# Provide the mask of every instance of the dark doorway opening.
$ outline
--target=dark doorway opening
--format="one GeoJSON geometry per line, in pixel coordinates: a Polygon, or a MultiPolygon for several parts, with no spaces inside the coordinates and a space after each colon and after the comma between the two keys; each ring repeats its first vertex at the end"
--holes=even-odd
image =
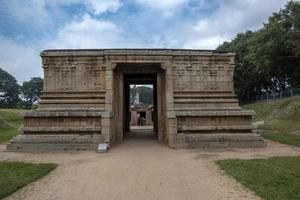
{"type": "Polygon", "coordinates": [[[142,118],[146,118],[146,112],[142,111],[137,113],[139,113],[139,114],[142,118]]]}
{"type": "Polygon", "coordinates": [[[125,129],[124,134],[125,138],[150,138],[157,139],[158,122],[157,119],[157,73],[124,73],[124,126],[125,129]],[[139,92],[142,92],[142,89],[151,89],[151,97],[148,97],[141,96],[139,92]],[[137,90],[134,93],[133,90],[137,90]],[[152,100],[150,102],[149,98],[152,100]],[[138,90],[138,94],[136,93],[138,90]]]}

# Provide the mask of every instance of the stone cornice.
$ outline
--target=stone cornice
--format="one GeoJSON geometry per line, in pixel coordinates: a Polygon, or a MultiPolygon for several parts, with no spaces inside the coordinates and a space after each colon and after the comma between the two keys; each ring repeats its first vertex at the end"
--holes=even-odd
{"type": "Polygon", "coordinates": [[[40,55],[43,57],[46,56],[90,56],[123,55],[147,55],[152,56],[150,55],[165,56],[214,56],[212,55],[226,56],[231,57],[235,55],[233,52],[228,52],[213,50],[204,50],[184,49],[55,49],[51,50],[46,50],[42,51],[40,55]]]}

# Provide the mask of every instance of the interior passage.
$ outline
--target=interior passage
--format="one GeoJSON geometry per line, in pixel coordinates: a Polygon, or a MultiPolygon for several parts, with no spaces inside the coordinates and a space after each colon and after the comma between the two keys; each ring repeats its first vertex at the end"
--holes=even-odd
{"type": "Polygon", "coordinates": [[[125,139],[157,139],[157,123],[157,105],[156,101],[157,97],[156,86],[156,73],[150,74],[124,74],[124,89],[125,119],[125,139]]]}

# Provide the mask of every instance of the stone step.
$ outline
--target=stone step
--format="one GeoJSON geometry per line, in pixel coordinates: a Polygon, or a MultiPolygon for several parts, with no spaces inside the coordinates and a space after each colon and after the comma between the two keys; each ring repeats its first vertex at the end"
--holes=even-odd
{"type": "Polygon", "coordinates": [[[211,131],[218,130],[216,131],[229,130],[249,130],[249,131],[253,129],[253,126],[251,125],[206,125],[200,126],[188,126],[184,125],[182,126],[178,126],[178,132],[193,131],[211,131]]]}
{"type": "Polygon", "coordinates": [[[204,117],[217,116],[251,116],[255,114],[256,113],[252,110],[244,110],[238,109],[240,110],[199,110],[181,111],[175,111],[177,117],[178,116],[199,116],[204,117]]]}
{"type": "Polygon", "coordinates": [[[89,99],[79,100],[78,99],[76,100],[68,99],[70,100],[40,100],[39,104],[104,104],[105,102],[105,100],[104,99],[90,100],[89,99]]]}
{"type": "Polygon", "coordinates": [[[106,112],[99,110],[70,110],[67,109],[63,110],[38,110],[28,111],[24,111],[20,114],[24,117],[101,117],[106,112]]]}
{"type": "Polygon", "coordinates": [[[51,126],[53,127],[24,127],[20,129],[24,132],[99,132],[100,134],[101,130],[101,127],[55,127],[51,126]]]}
{"type": "Polygon", "coordinates": [[[260,147],[264,147],[266,146],[266,142],[260,135],[251,133],[231,134],[187,134],[181,133],[176,135],[177,139],[175,147],[178,148],[203,148],[207,147],[214,148],[239,148],[260,147]]]}
{"type": "Polygon", "coordinates": [[[197,99],[191,98],[189,99],[174,99],[174,103],[182,103],[186,104],[193,103],[238,103],[238,100],[234,99],[223,99],[225,98],[219,99],[197,99]]]}
{"type": "Polygon", "coordinates": [[[24,135],[19,135],[14,138],[9,142],[12,143],[25,143],[29,144],[40,143],[75,143],[73,144],[80,143],[93,143],[93,136],[92,134],[88,135],[83,135],[71,134],[65,135],[67,134],[61,135],[63,134],[48,134],[46,135],[42,134],[38,135],[22,134],[24,135]]]}

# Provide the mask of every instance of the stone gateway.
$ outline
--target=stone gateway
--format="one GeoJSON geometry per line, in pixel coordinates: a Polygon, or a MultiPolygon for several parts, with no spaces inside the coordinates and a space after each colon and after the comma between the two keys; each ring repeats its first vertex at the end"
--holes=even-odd
{"type": "Polygon", "coordinates": [[[46,50],[41,53],[44,72],[44,84],[43,93],[37,110],[23,112],[24,123],[22,128],[23,134],[16,137],[6,146],[9,151],[64,150],[74,150],[97,149],[99,143],[107,143],[109,147],[123,141],[125,133],[129,131],[130,121],[129,88],[131,84],[152,84],[154,92],[153,113],[153,125],[157,140],[166,142],[170,148],[223,147],[258,147],[265,146],[265,141],[252,129],[251,118],[255,111],[242,110],[235,97],[233,84],[234,64],[234,54],[229,52],[223,52],[200,50],[160,49],[95,49],[91,50],[46,50]]]}

